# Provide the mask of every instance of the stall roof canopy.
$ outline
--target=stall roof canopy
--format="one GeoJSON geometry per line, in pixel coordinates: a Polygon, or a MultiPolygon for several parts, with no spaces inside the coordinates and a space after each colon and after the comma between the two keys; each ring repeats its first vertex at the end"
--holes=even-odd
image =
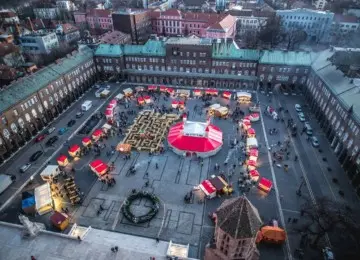
{"type": "Polygon", "coordinates": [[[296,65],[301,66],[311,66],[312,62],[315,57],[314,53],[309,52],[297,51],[290,51],[270,50],[266,50],[262,52],[259,63],[262,64],[292,65],[292,66],[296,65]]]}
{"type": "MultiPolygon", "coordinates": [[[[54,175],[54,173],[58,172],[59,167],[55,165],[48,165],[41,173],[40,175],[43,176],[47,176],[54,175]]],[[[64,156],[65,158],[60,161],[64,161],[66,158],[66,156],[64,156]]],[[[59,156],[58,161],[60,158],[59,156]]]]}
{"type": "Polygon", "coordinates": [[[258,211],[244,195],[240,197],[231,199],[226,199],[216,211],[217,221],[217,226],[221,229],[227,233],[232,237],[236,239],[254,238],[262,224],[258,211]]]}
{"type": "Polygon", "coordinates": [[[103,56],[114,57],[118,56],[119,57],[123,55],[123,52],[120,45],[116,44],[101,44],[96,48],[95,55],[96,56],[103,56]]]}
{"type": "Polygon", "coordinates": [[[37,210],[47,205],[52,203],[52,200],[50,187],[51,186],[47,183],[35,188],[35,194],[36,208],[37,210]]]}

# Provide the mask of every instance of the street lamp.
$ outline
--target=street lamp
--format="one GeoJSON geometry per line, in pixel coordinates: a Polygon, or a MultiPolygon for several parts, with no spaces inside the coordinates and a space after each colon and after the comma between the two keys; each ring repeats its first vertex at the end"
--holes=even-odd
{"type": "Polygon", "coordinates": [[[302,194],[301,189],[303,185],[306,185],[305,180],[303,176],[301,176],[302,181],[299,186],[298,190],[296,191],[296,195],[301,196],[302,194]]]}

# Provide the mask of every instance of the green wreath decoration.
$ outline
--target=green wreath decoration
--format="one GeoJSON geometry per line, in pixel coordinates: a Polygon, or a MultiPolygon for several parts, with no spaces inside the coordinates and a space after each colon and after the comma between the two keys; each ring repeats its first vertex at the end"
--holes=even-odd
{"type": "Polygon", "coordinates": [[[160,202],[159,198],[154,195],[153,193],[149,193],[145,191],[138,191],[140,192],[135,192],[130,195],[130,196],[126,198],[122,207],[122,212],[126,219],[135,224],[143,223],[151,221],[156,215],[158,213],[160,206],[160,202]],[[144,215],[138,216],[134,215],[131,210],[131,206],[134,201],[138,199],[141,199],[144,198],[152,202],[152,205],[148,213],[144,215]]]}

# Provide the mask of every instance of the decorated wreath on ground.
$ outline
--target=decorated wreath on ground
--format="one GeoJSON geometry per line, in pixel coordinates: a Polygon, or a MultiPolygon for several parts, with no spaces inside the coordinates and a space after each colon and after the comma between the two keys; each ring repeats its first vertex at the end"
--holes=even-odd
{"type": "Polygon", "coordinates": [[[159,198],[154,195],[153,193],[149,193],[145,191],[141,191],[137,192],[134,192],[126,199],[122,208],[122,212],[125,217],[131,222],[136,224],[141,223],[149,222],[150,221],[155,217],[159,210],[160,206],[160,202],[159,198]],[[144,199],[142,198],[146,199],[152,203],[152,204],[148,213],[144,215],[138,216],[133,214],[131,210],[131,206],[134,201],[140,199],[144,199]]]}

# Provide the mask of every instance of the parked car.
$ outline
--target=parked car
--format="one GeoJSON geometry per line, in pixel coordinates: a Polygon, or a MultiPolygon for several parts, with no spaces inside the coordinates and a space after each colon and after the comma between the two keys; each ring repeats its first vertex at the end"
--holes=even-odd
{"type": "Polygon", "coordinates": [[[298,112],[302,112],[302,108],[301,105],[297,104],[295,104],[295,110],[298,112]]]}
{"type": "Polygon", "coordinates": [[[55,127],[52,127],[48,128],[48,130],[46,132],[48,135],[55,131],[57,129],[55,127]]]}
{"type": "Polygon", "coordinates": [[[313,130],[309,123],[310,122],[305,122],[304,126],[306,130],[306,134],[310,136],[313,134],[313,130]]]}
{"type": "Polygon", "coordinates": [[[42,155],[43,155],[43,151],[39,151],[41,150],[37,151],[30,157],[30,162],[34,162],[35,161],[42,155]]]}
{"type": "Polygon", "coordinates": [[[314,147],[319,147],[319,142],[317,138],[318,137],[312,136],[311,138],[311,142],[314,147]]]}
{"type": "Polygon", "coordinates": [[[44,134],[40,134],[42,135],[37,136],[35,140],[35,142],[40,142],[45,139],[46,135],[44,134]]]}
{"type": "Polygon", "coordinates": [[[73,119],[71,120],[67,123],[68,128],[69,127],[72,127],[76,122],[77,121],[73,119]]]}
{"type": "Polygon", "coordinates": [[[300,121],[303,122],[306,120],[305,117],[305,115],[301,112],[299,112],[298,115],[300,121]]]}
{"type": "Polygon", "coordinates": [[[54,136],[50,138],[49,138],[47,142],[46,143],[47,146],[51,146],[56,142],[57,142],[59,138],[57,137],[59,136],[54,136]]]}
{"type": "Polygon", "coordinates": [[[58,134],[61,135],[62,135],[68,131],[68,128],[67,127],[63,127],[59,129],[58,134]]]}
{"type": "Polygon", "coordinates": [[[24,165],[20,168],[20,172],[23,173],[27,171],[25,170],[27,170],[31,167],[31,163],[28,163],[24,165]]]}
{"type": "Polygon", "coordinates": [[[80,118],[84,115],[83,111],[80,111],[76,113],[76,118],[80,118]]]}

